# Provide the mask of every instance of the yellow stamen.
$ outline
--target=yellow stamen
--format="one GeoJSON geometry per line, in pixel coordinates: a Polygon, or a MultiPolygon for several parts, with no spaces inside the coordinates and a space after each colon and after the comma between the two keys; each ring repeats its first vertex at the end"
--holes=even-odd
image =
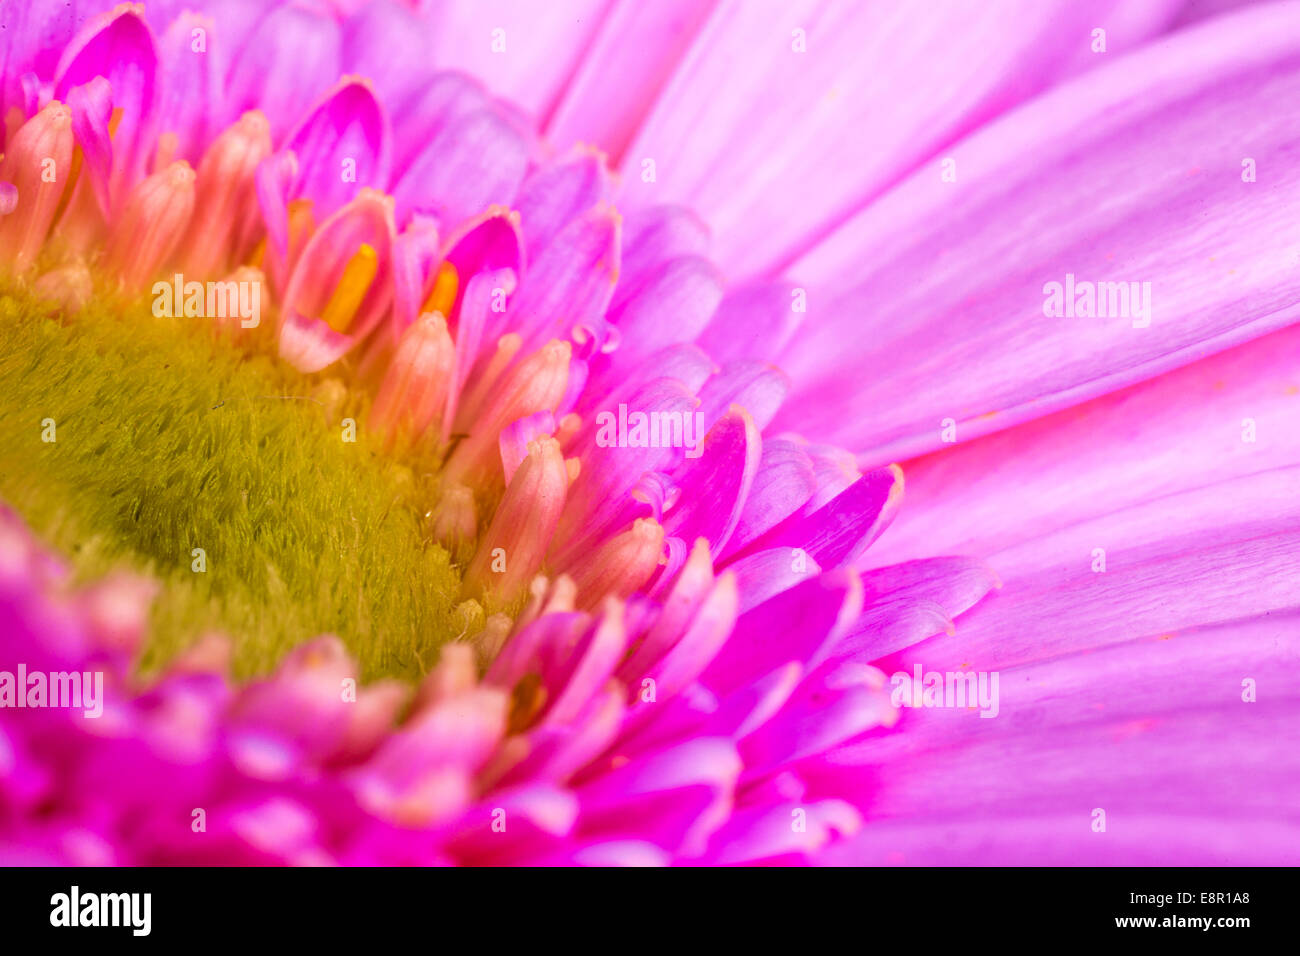
{"type": "Polygon", "coordinates": [[[457,295],[459,283],[458,271],[450,262],[444,261],[440,266],[432,289],[421,309],[421,313],[425,314],[437,312],[445,316],[450,316],[457,295]]]}
{"type": "Polygon", "coordinates": [[[320,318],[338,333],[346,332],[375,278],[378,268],[378,258],[373,246],[363,243],[349,261],[335,290],[320,318]]]}
{"type": "Polygon", "coordinates": [[[246,263],[249,266],[260,269],[263,268],[266,248],[266,238],[264,235],[257,243],[249,257],[246,263]]]}
{"type": "Polygon", "coordinates": [[[74,146],[71,166],[67,178],[67,183],[52,221],[58,223],[61,219],[65,210],[71,201],[83,164],[83,153],[80,147],[74,146]]]}
{"type": "Polygon", "coordinates": [[[291,261],[301,249],[315,229],[312,199],[302,198],[290,201],[288,205],[289,235],[289,252],[291,261]]]}

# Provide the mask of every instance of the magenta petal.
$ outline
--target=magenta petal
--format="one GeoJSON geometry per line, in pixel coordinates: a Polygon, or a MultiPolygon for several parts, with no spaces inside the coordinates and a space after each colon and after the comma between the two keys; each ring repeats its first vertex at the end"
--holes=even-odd
{"type": "Polygon", "coordinates": [[[815,490],[813,467],[808,455],[799,444],[785,439],[764,440],[759,465],[734,533],[721,555],[725,559],[788,517],[807,502],[815,490]]]}
{"type": "Polygon", "coordinates": [[[862,607],[861,584],[854,574],[836,570],[805,581],[741,615],[738,620],[733,635],[702,676],[700,682],[723,697],[791,661],[804,661],[811,667],[824,660],[858,616],[862,607]]]}
{"type": "Polygon", "coordinates": [[[100,212],[107,220],[111,213],[111,183],[113,152],[109,128],[112,111],[111,91],[108,82],[102,77],[96,77],[84,85],[70,90],[67,99],[77,144],[82,151],[84,167],[88,174],[100,212]]]}
{"type": "Polygon", "coordinates": [[[789,548],[777,548],[752,553],[727,565],[726,570],[736,575],[738,585],[742,598],[740,609],[742,613],[759,605],[780,593],[791,588],[810,577],[816,577],[823,569],[810,557],[793,559],[789,548]]]}
{"type": "Polygon", "coordinates": [[[627,636],[621,613],[607,612],[595,620],[582,637],[571,649],[560,666],[546,669],[542,677],[549,701],[542,717],[545,722],[562,723],[575,719],[590,699],[596,696],[611,676],[625,652],[627,636]]]}
{"type": "MultiPolygon", "coordinates": [[[[80,32],[89,18],[100,13],[110,5],[105,2],[75,3],[64,0],[34,0],[26,3],[6,3],[0,6],[0,116],[6,116],[10,107],[24,107],[26,96],[24,77],[29,77],[38,84],[51,82],[55,74],[61,52],[72,38],[80,32]]],[[[26,116],[34,115],[34,109],[23,108],[26,116]]]]}
{"type": "Polygon", "coordinates": [[[487,864],[554,852],[555,838],[569,835],[579,817],[580,808],[578,799],[569,790],[545,784],[530,783],[489,795],[488,800],[469,809],[461,818],[470,825],[462,826],[450,845],[472,862],[487,864]],[[500,817],[497,811],[514,824],[502,832],[493,832],[493,822],[500,817]]]}
{"type": "Polygon", "coordinates": [[[695,738],[675,747],[633,760],[596,778],[577,792],[582,805],[582,833],[598,833],[607,828],[621,829],[618,821],[633,813],[640,815],[646,834],[665,849],[700,852],[728,812],[734,783],[742,768],[733,743],[724,738],[695,738]]]}
{"type": "Polygon", "coordinates": [[[586,846],[575,851],[567,858],[574,864],[580,866],[613,867],[656,867],[669,865],[672,858],[661,849],[645,841],[607,841],[586,846]]]}
{"type": "Polygon", "coordinates": [[[776,547],[798,549],[813,557],[821,567],[832,568],[852,562],[891,522],[901,503],[903,484],[902,472],[896,465],[866,473],[834,499],[813,513],[792,515],[742,550],[737,557],[776,547]]]}
{"type": "Polygon", "coordinates": [[[257,24],[232,58],[226,78],[226,122],[230,122],[249,109],[262,109],[270,122],[273,140],[279,146],[287,133],[338,78],[341,48],[340,27],[334,19],[295,4],[284,4],[277,7],[257,24]]]}
{"type": "Polygon", "coordinates": [[[158,95],[157,85],[158,55],[153,33],[137,9],[128,4],[121,4],[113,10],[89,20],[60,56],[55,83],[54,98],[66,99],[71,90],[102,76],[110,85],[113,108],[123,111],[114,136],[111,194],[115,205],[124,199],[126,193],[146,172],[146,165],[152,157],[158,95]]]}
{"type": "Polygon", "coordinates": [[[778,713],[796,690],[805,672],[800,662],[790,662],[730,694],[707,720],[707,733],[727,733],[739,742],[763,726],[778,713]]]}
{"type": "Polygon", "coordinates": [[[388,118],[368,81],[353,76],[339,81],[289,136],[286,147],[298,156],[300,168],[294,196],[313,199],[316,217],[325,218],[351,199],[364,187],[382,188],[388,182],[390,161],[390,138],[388,118]]]}
{"type": "Polygon", "coordinates": [[[565,724],[548,722],[529,732],[527,736],[529,751],[526,757],[503,777],[502,784],[509,786],[513,781],[539,780],[566,781],[578,770],[600,756],[618,735],[624,711],[624,694],[616,684],[609,684],[590,698],[576,718],[565,724]]]}
{"type": "Polygon", "coordinates": [[[618,276],[621,229],[618,215],[607,205],[588,212],[569,223],[537,258],[530,262],[519,291],[509,310],[512,326],[524,339],[525,350],[538,347],[550,338],[569,336],[575,328],[595,328],[601,324],[618,276]]]}
{"type": "Polygon", "coordinates": [[[710,851],[700,862],[710,865],[797,864],[806,863],[826,847],[858,832],[862,824],[860,813],[849,804],[838,799],[796,804],[787,803],[739,808],[730,821],[714,837],[710,851]],[[802,821],[802,826],[794,826],[795,821],[802,821]]]}
{"type": "Polygon", "coordinates": [[[481,272],[509,269],[517,276],[524,272],[527,264],[526,252],[518,217],[502,207],[494,207],[476,219],[462,225],[448,237],[446,259],[455,266],[460,277],[458,296],[462,297],[469,278],[481,272]]]}
{"type": "Polygon", "coordinates": [[[511,688],[536,666],[536,661],[541,658],[545,649],[552,646],[570,647],[576,644],[588,622],[588,616],[576,612],[545,614],[532,621],[512,636],[492,662],[484,678],[484,683],[503,688],[511,688]]]}
{"type": "Polygon", "coordinates": [[[224,114],[223,95],[223,74],[218,53],[208,46],[217,40],[213,19],[187,11],[170,25],[158,41],[163,83],[158,128],[161,133],[173,133],[177,138],[175,158],[184,159],[197,167],[203,151],[220,130],[219,123],[224,114]],[[201,31],[206,38],[202,50],[194,50],[194,31],[201,31]]]}
{"type": "MultiPolygon", "coordinates": [[[[680,638],[644,676],[654,682],[656,699],[666,699],[682,691],[706,669],[729,638],[738,612],[738,591],[734,580],[724,575],[715,585],[699,606],[680,638]]],[[[654,718],[656,703],[643,701],[629,716],[629,723],[634,727],[654,718]]]]}
{"type": "Polygon", "coordinates": [[[618,679],[626,684],[632,684],[674,646],[703,603],[715,589],[716,583],[707,540],[696,541],[678,575],[674,576],[655,619],[638,644],[629,654],[617,674],[618,679]]]}
{"type": "Polygon", "coordinates": [[[525,172],[527,161],[525,144],[514,130],[491,112],[483,110],[455,119],[416,156],[391,190],[398,203],[399,220],[403,220],[413,212],[422,212],[436,217],[448,228],[483,212],[491,205],[505,203],[512,199],[525,172]]]}
{"type": "Polygon", "coordinates": [[[746,777],[759,777],[772,770],[830,750],[867,732],[893,723],[897,715],[888,694],[881,689],[865,683],[853,684],[842,689],[804,683],[776,715],[740,744],[740,751],[746,763],[746,777]]]}
{"type": "Polygon", "coordinates": [[[861,474],[857,466],[855,457],[844,449],[833,446],[806,443],[801,446],[812,461],[815,487],[815,491],[801,509],[801,514],[808,515],[818,510],[848,489],[858,480],[861,474]]]}
{"type": "Polygon", "coordinates": [[[519,215],[528,250],[535,256],[572,220],[592,207],[610,199],[609,177],[602,154],[594,150],[579,148],[567,159],[547,166],[532,173],[523,183],[513,205],[519,215]]]}
{"type": "Polygon", "coordinates": [[[704,438],[699,457],[688,457],[674,474],[674,479],[682,491],[675,507],[670,509],[663,522],[665,533],[691,541],[702,536],[710,541],[711,552],[715,557],[720,554],[735,527],[759,464],[762,444],[759,431],[747,411],[735,406],[717,422],[704,438]]]}

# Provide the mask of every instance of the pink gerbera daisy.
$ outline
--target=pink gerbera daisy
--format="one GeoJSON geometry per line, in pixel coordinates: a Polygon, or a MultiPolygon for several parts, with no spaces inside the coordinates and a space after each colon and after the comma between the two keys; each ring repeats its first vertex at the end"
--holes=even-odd
{"type": "Polygon", "coordinates": [[[106,863],[675,863],[1170,860],[1176,833],[1195,859],[1294,859],[1294,693],[1265,691],[1293,660],[1295,587],[1279,580],[1293,554],[1296,448],[1281,425],[1295,393],[1295,245],[1293,133],[1297,8],[1273,5],[1177,30],[1202,12],[1171,2],[1113,9],[1107,29],[1074,4],[1001,4],[978,14],[824,5],[575,3],[571,15],[531,5],[226,3],[33,5],[1,10],[0,319],[4,326],[0,557],[0,852],[7,861],[106,863]],[[1180,428],[1229,428],[1214,409],[1265,434],[1192,468],[1175,440],[1180,428]],[[914,458],[921,502],[891,542],[867,550],[900,510],[903,458],[914,458]],[[1226,383],[1213,394],[1167,423],[1162,410],[1198,382],[1226,383]],[[933,704],[925,671],[972,696],[933,704]],[[1228,803],[1241,808],[1228,834],[1199,825],[1228,803]],[[1123,317],[1097,306],[1123,282],[1123,317]],[[1183,681],[1158,696],[1165,667],[1183,681]],[[1221,787],[1225,767],[1250,781],[1221,787]]]}

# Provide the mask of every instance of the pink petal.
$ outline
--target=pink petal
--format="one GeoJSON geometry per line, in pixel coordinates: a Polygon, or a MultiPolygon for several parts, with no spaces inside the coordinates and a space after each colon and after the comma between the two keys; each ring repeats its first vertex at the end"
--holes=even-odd
{"type": "Polygon", "coordinates": [[[651,4],[615,4],[603,22],[548,122],[548,138],[561,145],[579,141],[600,146],[616,164],[641,123],[714,7],[713,0],[664,0],[651,4]]]}
{"type": "Polygon", "coordinates": [[[602,154],[590,148],[577,148],[568,158],[534,171],[524,182],[513,204],[520,217],[527,248],[536,256],[571,220],[599,203],[610,199],[609,175],[602,154]]]}
{"type": "Polygon", "coordinates": [[[340,358],[371,332],[387,313],[392,297],[392,249],[395,239],[390,198],[367,190],[324,222],[307,243],[298,258],[284,294],[280,330],[280,354],[302,371],[318,371],[340,358]],[[317,315],[324,308],[350,259],[364,243],[376,251],[378,266],[376,274],[345,334],[335,331],[317,315]]]}
{"type": "Polygon", "coordinates": [[[493,92],[513,102],[537,118],[545,117],[602,20],[604,0],[566,0],[540,5],[529,0],[425,0],[420,5],[431,26],[427,33],[427,57],[442,68],[460,69],[482,80],[493,92]]]}
{"type": "MultiPolygon", "coordinates": [[[[731,0],[719,4],[674,73],[624,157],[623,169],[629,195],[644,202],[682,202],[698,210],[717,232],[716,260],[731,273],[747,277],[779,266],[941,147],[1082,63],[1091,66],[1099,58],[1089,53],[1090,29],[1105,20],[1113,7],[1035,0],[972,6],[961,0],[913,5],[824,3],[817,0],[783,4],[777,16],[767,5],[731,0]],[[642,181],[642,160],[656,160],[655,182],[642,181]],[[795,30],[804,31],[806,53],[796,52],[795,30]]],[[[1141,29],[1118,29],[1115,51],[1153,34],[1177,5],[1172,1],[1142,6],[1151,16],[1141,29]]]]}
{"type": "MultiPolygon", "coordinates": [[[[340,27],[336,21],[297,4],[282,4],[264,17],[243,42],[236,45],[226,76],[226,124],[249,109],[260,108],[270,121],[274,143],[280,144],[287,133],[339,76],[341,45],[340,27]]],[[[242,19],[235,14],[227,19],[233,23],[242,19]]]]}
{"type": "Polygon", "coordinates": [[[608,205],[590,210],[568,224],[528,267],[517,295],[510,305],[511,328],[524,338],[524,353],[553,337],[570,335],[575,328],[594,329],[601,326],[618,276],[621,242],[621,224],[617,213],[608,205]]]}
{"type": "Polygon", "coordinates": [[[751,415],[760,431],[768,425],[782,404],[790,388],[790,381],[787,375],[776,367],[764,362],[744,360],[727,364],[700,389],[701,411],[705,422],[713,422],[730,406],[742,407],[751,415]]]}
{"type": "Polygon", "coordinates": [[[553,435],[556,429],[555,417],[551,412],[544,410],[514,422],[500,433],[499,440],[505,483],[509,484],[519,466],[528,455],[528,443],[539,437],[553,435]]]}
{"type": "Polygon", "coordinates": [[[793,560],[789,548],[775,548],[756,552],[727,565],[727,570],[735,575],[742,598],[740,608],[743,613],[807,579],[821,573],[822,569],[810,556],[800,561],[793,560]]]}
{"type": "Polygon", "coordinates": [[[954,618],[974,606],[992,590],[1002,586],[998,576],[986,562],[975,558],[941,557],[918,560],[875,569],[862,574],[865,610],[834,649],[834,659],[851,658],[863,661],[874,661],[940,633],[955,634],[954,618]]]}
{"type": "Polygon", "coordinates": [[[177,150],[174,158],[185,159],[197,167],[203,151],[220,130],[217,124],[220,117],[224,115],[222,82],[223,76],[218,56],[206,48],[215,29],[211,19],[188,11],[170,25],[158,41],[161,67],[164,78],[158,130],[177,135],[177,150]],[[203,51],[193,50],[193,33],[201,29],[208,38],[203,51]]]}
{"type": "Polygon", "coordinates": [[[797,331],[805,313],[795,310],[796,301],[792,293],[797,291],[796,283],[773,281],[730,287],[712,319],[697,341],[715,360],[721,362],[743,359],[769,359],[782,353],[797,331]]]}
{"type": "Polygon", "coordinates": [[[902,499],[903,479],[901,470],[895,465],[866,474],[830,502],[811,514],[794,514],[745,547],[737,556],[742,557],[760,550],[781,547],[803,550],[822,567],[831,568],[852,562],[888,525],[897,512],[902,499]]]}
{"type": "Polygon", "coordinates": [[[344,69],[370,79],[391,107],[402,106],[405,98],[426,81],[429,62],[427,47],[428,26],[404,3],[393,0],[370,0],[349,17],[343,27],[342,65],[344,69]]]}
{"type": "MultiPolygon", "coordinates": [[[[1164,636],[1135,637],[1088,654],[1006,669],[1001,674],[1000,713],[992,720],[965,709],[913,709],[905,711],[897,733],[861,744],[834,756],[846,774],[855,763],[872,776],[873,823],[853,843],[831,853],[828,862],[1034,864],[1294,864],[1300,860],[1300,828],[1294,818],[1294,792],[1300,777],[1295,670],[1297,619],[1294,612],[1164,636]],[[1243,679],[1255,681],[1257,701],[1244,701],[1243,679]],[[1092,829],[1097,809],[1105,811],[1105,832],[1092,829]]],[[[1140,625],[1121,631],[1129,636],[1142,632],[1140,625]]]]}
{"type": "Polygon", "coordinates": [[[489,99],[475,80],[460,73],[444,72],[434,74],[421,82],[420,88],[405,101],[389,102],[390,107],[399,106],[401,119],[394,127],[394,182],[402,176],[433,139],[455,120],[473,113],[490,108],[489,99]]]}
{"type": "Polygon", "coordinates": [[[711,551],[715,557],[720,553],[735,528],[760,461],[762,443],[758,429],[749,414],[738,406],[733,406],[704,437],[700,457],[687,459],[673,476],[682,490],[677,505],[669,511],[664,521],[665,532],[690,541],[702,536],[711,542],[711,551]]]}
{"type": "Polygon", "coordinates": [[[510,126],[492,112],[481,110],[454,119],[415,156],[391,190],[398,203],[399,221],[405,222],[412,212],[421,212],[436,217],[446,230],[487,210],[490,205],[508,202],[515,194],[526,168],[527,156],[524,142],[510,126]]]}
{"type": "Polygon", "coordinates": [[[960,441],[1138,381],[1287,324],[1300,315],[1300,280],[1292,250],[1300,240],[1300,217],[1295,206],[1300,170],[1291,160],[1300,110],[1300,48],[1294,43],[1296,16],[1290,7],[1262,6],[1191,29],[1042,96],[949,150],[957,165],[957,182],[942,182],[937,168],[924,169],[854,219],[795,266],[810,283],[835,283],[836,292],[810,293],[809,308],[818,313],[783,364],[801,386],[775,424],[812,431],[880,462],[940,447],[945,420],[953,420],[960,441]],[[1067,274],[1092,282],[1150,282],[1150,326],[1135,328],[1133,318],[1049,318],[1044,315],[1047,282],[1065,283],[1067,274]],[[1243,156],[1257,162],[1258,182],[1243,182],[1243,156]],[[865,418],[850,411],[866,406],[880,411],[865,418]]]}
{"type": "Polygon", "coordinates": [[[288,138],[285,149],[293,150],[299,161],[299,175],[294,195],[313,199],[313,211],[318,219],[323,219],[354,197],[362,187],[382,188],[389,182],[390,138],[388,118],[369,81],[349,76],[339,81],[298,125],[288,138]]]}
{"type": "Polygon", "coordinates": [[[682,207],[663,205],[628,212],[623,231],[623,252],[619,280],[611,306],[612,312],[621,309],[626,302],[640,293],[647,284],[659,275],[661,268],[674,259],[697,257],[707,258],[710,236],[708,228],[691,210],[682,207]]]}
{"type": "Polygon", "coordinates": [[[145,174],[147,162],[151,159],[158,101],[157,76],[159,67],[155,38],[147,23],[137,9],[128,4],[122,4],[110,11],[89,20],[60,56],[55,82],[54,98],[65,100],[71,90],[101,76],[108,80],[114,109],[123,110],[114,137],[111,189],[114,203],[121,202],[129,189],[145,174]]]}
{"type": "Polygon", "coordinates": [[[1195,487],[1300,461],[1300,430],[1293,426],[1300,415],[1300,329],[1292,326],[1146,382],[993,435],[958,444],[907,464],[907,504],[887,535],[864,557],[864,566],[886,564],[937,552],[990,554],[1084,520],[1195,487]],[[954,489],[960,489],[961,507],[954,507],[954,489]]]}
{"type": "Polygon", "coordinates": [[[815,486],[811,460],[799,444],[785,439],[770,439],[763,442],[761,458],[734,533],[723,552],[724,558],[736,552],[795,512],[812,496],[815,486]]]}
{"type": "Polygon", "coordinates": [[[1189,627],[1223,623],[1300,606],[1300,494],[1300,464],[1199,487],[1076,524],[987,557],[1004,582],[1003,591],[966,614],[953,637],[941,635],[905,652],[906,661],[937,667],[961,662],[985,670],[1062,655],[1120,641],[1127,634],[1172,634],[1189,627]]]}
{"type": "Polygon", "coordinates": [[[810,666],[823,659],[842,637],[861,611],[862,603],[861,585],[856,576],[840,571],[820,575],[782,593],[740,616],[733,635],[703,675],[700,683],[724,696],[791,661],[807,662],[810,666]]]}

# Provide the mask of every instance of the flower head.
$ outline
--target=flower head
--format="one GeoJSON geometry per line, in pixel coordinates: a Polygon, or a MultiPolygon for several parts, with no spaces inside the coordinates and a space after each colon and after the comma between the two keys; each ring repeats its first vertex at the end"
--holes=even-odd
{"type": "MultiPolygon", "coordinates": [[[[913,858],[944,843],[951,820],[990,814],[1072,845],[1063,804],[1149,799],[1143,788],[1082,779],[1107,763],[1077,710],[1122,668],[1167,664],[1146,634],[1079,665],[1093,615],[1070,615],[1080,573],[1051,544],[1087,554],[1083,534],[1111,536],[1135,566],[1177,554],[1155,527],[1189,495],[1201,530],[1224,525],[1222,500],[1202,501],[1178,467],[1107,485],[1143,515],[1094,515],[1069,488],[1074,464],[1109,454],[1083,424],[1043,415],[1085,397],[1077,413],[1121,431],[1105,392],[1291,322],[1294,264],[1234,234],[1230,292],[1202,303],[1204,236],[1183,226],[1206,203],[1284,230],[1280,179],[1258,196],[1215,177],[1203,117],[1219,117],[1284,169],[1293,145],[1264,107],[1294,86],[1293,7],[1237,14],[1226,46],[1212,23],[1132,56],[1140,69],[1106,68],[1074,48],[1091,17],[1067,4],[1004,5],[953,31],[949,11],[903,18],[939,71],[909,71],[879,8],[827,5],[791,28],[758,4],[619,5],[576,20],[521,10],[492,30],[453,3],[436,14],[392,2],[260,5],[214,0],[186,13],[126,3],[73,12],[45,1],[0,11],[0,338],[0,497],[0,743],[0,851],[7,860],[100,863],[736,863],[913,858]],[[1170,252],[1159,301],[1189,321],[1146,324],[1030,332],[1023,307],[1062,261],[1102,268],[1117,252],[1137,269],[1170,252]],[[1132,176],[1132,124],[1158,123],[1160,148],[1203,156],[1187,175],[1132,176]],[[1063,782],[1038,766],[1045,738],[1024,732],[1048,712],[1088,757],[1063,782]],[[891,458],[921,454],[922,507],[897,544],[867,551],[899,513],[904,474],[891,458]],[[952,622],[1003,583],[982,559],[931,557],[936,547],[996,555],[1011,591],[975,610],[969,635],[952,622]],[[977,696],[933,716],[923,667],[977,696]],[[944,762],[974,775],[1009,752],[968,802],[944,762]],[[913,91],[914,110],[868,94],[884,76],[913,91]],[[1007,464],[1025,447],[1047,454],[1027,479],[1007,464]],[[998,667],[1028,672],[998,701],[998,667]],[[1053,458],[1062,433],[1091,451],[1053,458]]],[[[1135,628],[1262,627],[1252,613],[1295,610],[1293,590],[1247,599],[1235,575],[1215,612],[1153,613],[1150,583],[1109,591],[1135,628]]],[[[1167,759],[1160,719],[1124,695],[1105,729],[1138,758],[1167,759]]],[[[1230,475],[1278,523],[1295,459],[1287,445],[1267,473],[1230,475]]],[[[1122,43],[1135,43],[1175,22],[1174,3],[1126,12],[1122,43]]],[[[1240,521],[1215,546],[1236,562],[1259,529],[1240,521]]],[[[1208,639],[1191,658],[1201,675],[1223,658],[1208,639]]]]}
{"type": "MultiPolygon", "coordinates": [[[[240,58],[216,79],[178,45],[209,32],[218,44],[226,16],[156,23],[138,6],[122,5],[86,20],[64,43],[56,77],[33,79],[33,112],[18,124],[3,168],[19,197],[4,221],[11,301],[19,311],[34,289],[62,290],[77,269],[129,316],[147,290],[173,303],[153,313],[193,319],[223,334],[210,348],[240,375],[268,355],[327,415],[292,427],[331,428],[333,409],[360,407],[363,440],[376,458],[425,471],[398,491],[395,507],[427,515],[414,547],[436,556],[430,605],[446,616],[431,634],[388,635],[383,654],[363,632],[250,652],[248,635],[186,634],[170,654],[151,650],[148,579],[120,576],[81,585],[9,513],[4,517],[5,660],[103,676],[102,716],[31,710],[3,726],[24,786],[11,792],[7,843],[33,856],[99,862],[731,862],[802,857],[858,826],[858,813],[833,787],[811,792],[801,772],[837,744],[895,720],[880,672],[848,661],[834,649],[862,608],[861,584],[844,568],[890,521],[902,489],[897,468],[860,475],[844,453],[790,439],[765,443],[761,434],[789,387],[783,373],[746,354],[716,359],[695,343],[723,304],[724,282],[703,253],[700,224],[680,208],[642,208],[624,222],[604,154],[586,147],[552,156],[512,112],[459,73],[436,74],[388,104],[378,82],[347,74],[308,101],[311,76],[258,75],[240,58]],[[242,303],[240,283],[254,283],[273,320],[210,311],[213,284],[242,303]],[[32,171],[48,155],[61,175],[46,185],[32,171]],[[373,679],[388,670],[423,677],[373,679]]],[[[232,520],[248,527],[243,547],[281,531],[271,499],[265,515],[217,518],[222,547],[198,548],[191,572],[225,560],[232,520]]],[[[276,44],[270,21],[307,15],[287,6],[270,13],[247,42],[276,44]]],[[[292,595],[302,573],[264,552],[292,595]]],[[[94,310],[70,308],[65,321],[94,329],[94,310]]],[[[201,467],[178,445],[167,460],[178,470],[201,467]]],[[[330,20],[295,33],[303,45],[330,20]]]]}

